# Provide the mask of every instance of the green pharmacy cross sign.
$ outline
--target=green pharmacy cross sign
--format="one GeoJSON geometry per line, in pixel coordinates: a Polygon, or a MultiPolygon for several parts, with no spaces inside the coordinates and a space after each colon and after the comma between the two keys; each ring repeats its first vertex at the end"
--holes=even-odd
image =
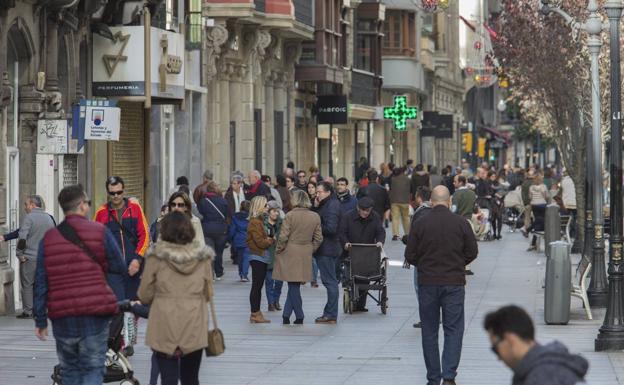
{"type": "Polygon", "coordinates": [[[416,119],[418,115],[418,110],[414,107],[407,107],[407,97],[403,95],[399,95],[394,97],[394,105],[391,107],[384,107],[383,111],[384,119],[389,119],[394,121],[394,129],[397,131],[406,131],[407,127],[406,123],[407,119],[416,119]]]}

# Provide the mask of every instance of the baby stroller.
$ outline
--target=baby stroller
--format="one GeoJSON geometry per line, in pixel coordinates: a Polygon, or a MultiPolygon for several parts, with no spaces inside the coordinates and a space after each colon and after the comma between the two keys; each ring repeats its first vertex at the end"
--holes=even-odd
{"type": "Polygon", "coordinates": [[[490,218],[490,210],[486,208],[479,208],[477,206],[470,222],[472,226],[475,236],[478,241],[490,241],[494,239],[492,229],[490,218]]]}
{"type": "MultiPolygon", "coordinates": [[[[124,311],[131,311],[128,301],[120,303],[120,308],[121,312],[115,315],[111,322],[108,341],[108,350],[106,354],[106,372],[104,376],[104,383],[119,382],[119,385],[139,385],[139,381],[134,376],[132,366],[122,351],[123,339],[124,311]]],[[[62,372],[59,364],[54,367],[52,377],[53,385],[62,385],[62,372]]]]}
{"type": "Polygon", "coordinates": [[[372,298],[381,309],[382,314],[386,314],[388,305],[387,290],[387,280],[388,258],[382,255],[382,249],[373,244],[352,244],[347,257],[343,262],[343,277],[342,281],[343,291],[343,309],[345,313],[352,314],[356,307],[360,297],[361,291],[368,290],[367,296],[372,298]],[[370,292],[377,292],[376,296],[370,292]]]}

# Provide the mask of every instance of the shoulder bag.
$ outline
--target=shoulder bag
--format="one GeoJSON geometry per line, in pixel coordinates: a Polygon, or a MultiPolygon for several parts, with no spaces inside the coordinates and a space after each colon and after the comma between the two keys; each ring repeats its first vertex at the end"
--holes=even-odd
{"type": "Polygon", "coordinates": [[[205,348],[205,353],[207,357],[215,356],[219,356],[224,352],[225,348],[224,337],[222,331],[218,328],[217,323],[216,314],[214,305],[213,300],[209,300],[210,312],[210,316],[213,321],[214,329],[211,330],[209,324],[208,337],[208,347],[205,348]]]}

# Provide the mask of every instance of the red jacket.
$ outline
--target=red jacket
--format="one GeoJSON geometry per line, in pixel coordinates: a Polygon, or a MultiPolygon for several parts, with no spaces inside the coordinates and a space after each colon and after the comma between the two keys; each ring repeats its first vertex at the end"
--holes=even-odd
{"type": "Polygon", "coordinates": [[[110,203],[105,203],[96,211],[94,220],[107,226],[116,238],[128,265],[133,260],[143,256],[148,247],[150,242],[149,235],[149,226],[142,209],[140,205],[136,200],[130,199],[126,199],[125,208],[121,219],[117,218],[117,213],[110,203]]]}
{"type": "Polygon", "coordinates": [[[47,275],[47,284],[48,288],[47,299],[48,317],[53,320],[60,318],[74,316],[103,315],[112,315],[118,311],[117,298],[107,283],[104,272],[109,270],[104,242],[106,228],[100,224],[78,219],[74,217],[67,217],[68,223],[72,224],[78,236],[96,256],[99,266],[96,266],[92,258],[75,245],[64,238],[56,228],[49,230],[44,237],[43,242],[45,253],[44,264],[47,275]]]}

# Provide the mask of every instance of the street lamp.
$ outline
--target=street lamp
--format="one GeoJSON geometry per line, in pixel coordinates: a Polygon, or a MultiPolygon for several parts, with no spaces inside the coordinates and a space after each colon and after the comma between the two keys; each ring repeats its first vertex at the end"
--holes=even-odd
{"type": "Polygon", "coordinates": [[[589,0],[587,7],[590,15],[584,23],[579,23],[561,9],[550,6],[548,0],[542,0],[542,7],[541,12],[546,15],[552,12],[561,16],[574,31],[583,30],[588,33],[587,44],[591,57],[592,109],[592,130],[588,135],[591,139],[591,145],[588,170],[592,175],[588,177],[593,179],[589,184],[591,188],[587,195],[593,195],[592,208],[586,207],[586,227],[587,231],[585,236],[590,238],[593,221],[593,242],[586,242],[590,247],[584,249],[588,252],[591,247],[592,262],[591,281],[588,291],[589,300],[592,307],[603,307],[607,305],[607,282],[604,263],[604,226],[602,192],[602,159],[600,105],[600,85],[598,60],[602,43],[600,35],[603,29],[602,21],[598,12],[599,8],[596,0],[589,0]]]}
{"type": "Polygon", "coordinates": [[[621,112],[621,94],[620,45],[620,22],[623,6],[621,0],[607,0],[604,6],[609,20],[610,30],[610,49],[611,125],[610,176],[610,220],[609,263],[608,298],[606,315],[595,342],[595,350],[599,351],[624,349],[624,325],[623,280],[624,276],[622,260],[622,151],[621,112]]]}

